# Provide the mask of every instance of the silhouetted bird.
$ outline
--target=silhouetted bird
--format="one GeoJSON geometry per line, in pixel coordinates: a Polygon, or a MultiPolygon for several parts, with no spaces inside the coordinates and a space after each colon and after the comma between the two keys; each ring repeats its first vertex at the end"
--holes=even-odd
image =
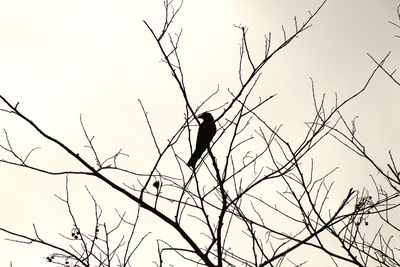
{"type": "Polygon", "coordinates": [[[213,116],[210,113],[206,112],[199,115],[198,118],[203,119],[199,127],[197,138],[196,147],[194,151],[187,164],[187,166],[192,167],[190,168],[195,169],[196,163],[200,158],[203,153],[210,145],[210,143],[216,132],[216,128],[213,116]]]}

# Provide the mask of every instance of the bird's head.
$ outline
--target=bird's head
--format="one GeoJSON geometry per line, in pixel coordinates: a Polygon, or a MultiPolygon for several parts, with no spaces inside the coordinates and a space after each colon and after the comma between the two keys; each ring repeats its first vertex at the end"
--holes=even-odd
{"type": "Polygon", "coordinates": [[[213,116],[209,113],[207,112],[205,112],[201,114],[197,117],[201,119],[202,119],[206,122],[213,122],[214,120],[213,116]]]}

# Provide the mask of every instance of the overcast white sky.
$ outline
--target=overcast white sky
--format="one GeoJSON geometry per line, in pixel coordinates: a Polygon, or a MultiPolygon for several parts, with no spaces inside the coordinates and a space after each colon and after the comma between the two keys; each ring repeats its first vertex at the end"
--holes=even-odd
{"type": "MultiPolygon", "coordinates": [[[[162,21],[162,0],[139,1],[135,0],[104,1],[20,0],[9,1],[0,0],[0,94],[14,103],[20,102],[19,108],[46,131],[78,151],[84,151],[84,140],[79,120],[81,113],[90,132],[95,135],[100,150],[107,155],[121,148],[132,156],[129,161],[133,169],[147,172],[151,163],[145,152],[152,146],[138,100],[142,100],[153,121],[158,138],[164,142],[183,120],[184,103],[168,69],[159,62],[161,56],[156,44],[142,21],[146,20],[156,28],[162,21]]],[[[303,122],[309,120],[312,113],[312,102],[309,77],[313,77],[319,94],[326,92],[332,100],[336,91],[342,101],[362,87],[375,65],[365,53],[370,53],[378,59],[392,51],[386,66],[391,69],[400,68],[400,39],[393,36],[400,31],[387,21],[396,21],[397,0],[328,0],[311,27],[266,65],[256,95],[265,96],[279,94],[265,107],[264,115],[271,124],[284,124],[283,132],[294,142],[300,130],[305,131],[303,122]]],[[[238,88],[237,70],[240,33],[233,25],[240,24],[249,27],[249,41],[255,57],[263,54],[264,34],[271,32],[276,46],[282,39],[281,24],[285,25],[287,33],[293,32],[293,16],[302,21],[323,1],[309,0],[300,1],[290,0],[214,0],[192,1],[186,0],[174,26],[176,30],[183,29],[180,52],[190,99],[195,107],[219,85],[222,90],[238,88]]],[[[64,177],[51,177],[23,170],[17,170],[0,164],[0,226],[32,234],[31,223],[46,225],[40,231],[54,237],[63,229],[70,227],[69,223],[57,220],[63,213],[62,206],[52,194],[63,194],[64,177]]],[[[381,163],[387,161],[387,150],[391,148],[400,157],[400,123],[398,119],[400,89],[380,73],[374,79],[370,88],[345,110],[350,117],[358,115],[359,131],[368,148],[381,163]]],[[[42,150],[36,152],[36,162],[53,167],[75,165],[49,146],[24,124],[3,113],[0,117],[0,128],[6,128],[16,149],[25,155],[31,147],[42,146],[42,150]]],[[[4,241],[0,233],[0,266],[6,266],[13,260],[14,267],[31,266],[45,266],[43,259],[47,252],[4,241]]],[[[77,198],[84,196],[83,184],[91,185],[101,192],[110,192],[93,181],[71,181],[77,185],[77,198]]],[[[339,158],[347,159],[346,149],[332,148],[339,158]]],[[[210,109],[228,100],[221,96],[205,108],[210,109]]],[[[320,164],[329,167],[341,160],[320,164]]],[[[0,133],[0,141],[3,145],[6,139],[0,133]]],[[[344,170],[359,172],[350,166],[344,170]]]]}

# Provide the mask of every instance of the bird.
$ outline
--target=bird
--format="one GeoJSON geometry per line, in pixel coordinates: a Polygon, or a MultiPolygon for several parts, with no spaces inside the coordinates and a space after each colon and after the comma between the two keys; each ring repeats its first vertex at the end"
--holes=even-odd
{"type": "Polygon", "coordinates": [[[198,116],[198,118],[204,120],[200,123],[199,127],[195,149],[188,162],[187,161],[187,166],[192,167],[190,168],[195,169],[196,163],[201,157],[201,156],[206,149],[210,147],[210,143],[216,132],[216,128],[213,116],[209,113],[208,112],[204,112],[198,116]]]}

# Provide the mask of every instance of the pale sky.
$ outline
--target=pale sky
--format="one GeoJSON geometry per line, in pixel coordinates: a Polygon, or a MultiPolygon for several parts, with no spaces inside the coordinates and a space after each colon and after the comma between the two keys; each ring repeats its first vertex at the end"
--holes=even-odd
{"type": "MultiPolygon", "coordinates": [[[[47,132],[79,152],[89,157],[79,119],[80,113],[90,134],[96,136],[95,140],[99,150],[107,156],[121,148],[131,156],[125,162],[131,169],[147,173],[154,162],[155,152],[138,100],[141,99],[148,112],[158,139],[162,145],[183,121],[185,109],[184,101],[166,66],[160,62],[161,54],[143,20],[158,29],[163,21],[162,0],[138,1],[74,0],[70,1],[52,0],[0,0],[0,94],[13,103],[19,102],[19,109],[47,132]]],[[[336,91],[340,100],[344,100],[363,86],[375,66],[368,53],[380,60],[390,51],[387,67],[392,70],[400,67],[400,39],[393,36],[400,33],[389,21],[396,21],[397,0],[329,0],[313,21],[313,26],[273,58],[264,68],[254,95],[263,97],[278,94],[261,112],[271,125],[284,125],[282,131],[290,141],[296,142],[306,130],[303,122],[311,120],[313,108],[309,77],[313,78],[318,94],[326,93],[332,103],[336,91]]],[[[294,29],[292,17],[296,16],[299,23],[308,17],[308,11],[314,11],[322,1],[268,0],[214,0],[192,1],[186,0],[173,26],[174,31],[183,30],[179,51],[184,69],[189,98],[195,108],[219,86],[221,93],[203,109],[212,109],[230,100],[227,89],[238,89],[238,74],[240,32],[233,25],[244,25],[248,27],[249,44],[256,58],[263,54],[264,34],[272,33],[274,47],[282,41],[281,24],[290,34],[294,29]]],[[[34,222],[42,234],[59,240],[58,231],[68,231],[71,226],[70,222],[58,219],[65,217],[65,210],[54,194],[64,195],[65,179],[61,176],[49,176],[0,164],[0,226],[31,235],[34,222]]],[[[358,132],[368,149],[380,163],[387,163],[389,148],[400,160],[400,123],[398,119],[400,91],[381,71],[366,91],[344,110],[350,118],[358,116],[358,132]]],[[[32,162],[54,169],[78,166],[71,159],[49,145],[24,123],[9,114],[0,113],[1,128],[6,128],[15,149],[25,156],[32,147],[43,147],[33,154],[32,162]]],[[[342,166],[337,186],[347,192],[347,188],[365,183],[363,179],[376,170],[358,162],[358,158],[336,144],[325,144],[320,163],[321,172],[350,161],[355,163],[342,166]]],[[[49,250],[4,241],[0,232],[0,266],[8,266],[11,260],[14,267],[31,266],[47,266],[44,260],[49,250]]],[[[117,202],[122,210],[130,206],[100,183],[85,177],[73,177],[70,182],[75,190],[72,194],[77,204],[88,198],[84,184],[98,193],[97,200],[112,210],[117,202]]],[[[155,236],[170,231],[162,227],[152,230],[155,236]]],[[[141,259],[137,259],[148,267],[153,261],[145,256],[141,259]]],[[[5,136],[0,132],[0,143],[5,144],[5,136]]],[[[156,247],[150,245],[151,253],[156,253],[156,247]]],[[[189,157],[189,147],[182,156],[189,157]]],[[[0,158],[5,157],[5,151],[0,151],[0,158]]]]}

